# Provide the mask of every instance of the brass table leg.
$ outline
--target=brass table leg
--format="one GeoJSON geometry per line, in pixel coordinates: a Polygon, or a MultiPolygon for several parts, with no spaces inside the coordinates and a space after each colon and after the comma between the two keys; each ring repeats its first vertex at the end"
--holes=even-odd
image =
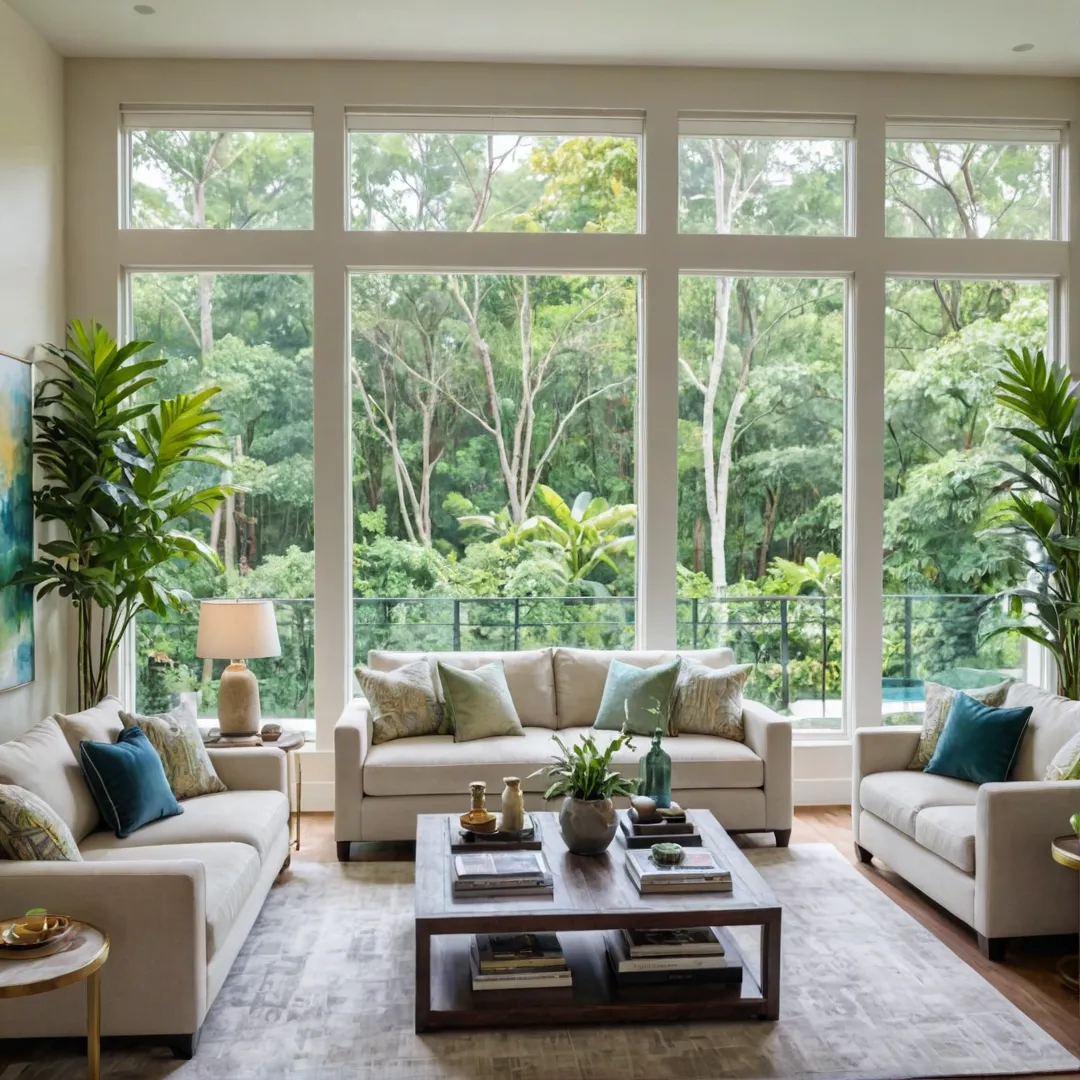
{"type": "Polygon", "coordinates": [[[297,804],[296,817],[296,836],[295,847],[298,852],[300,849],[300,838],[302,807],[302,760],[298,753],[296,755],[296,800],[297,804]]]}
{"type": "Polygon", "coordinates": [[[100,972],[94,972],[87,978],[87,1046],[88,1076],[89,1080],[100,1080],[100,1035],[101,1015],[100,992],[100,972]]]}

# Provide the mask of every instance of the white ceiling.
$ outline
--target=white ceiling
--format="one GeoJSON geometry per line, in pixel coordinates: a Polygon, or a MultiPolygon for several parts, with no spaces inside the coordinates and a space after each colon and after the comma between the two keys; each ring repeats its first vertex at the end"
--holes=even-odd
{"type": "Polygon", "coordinates": [[[6,0],[65,55],[115,57],[344,58],[647,64],[1080,75],[1080,3],[1073,0],[388,0],[149,0],[157,14],[137,15],[132,0],[6,0]],[[1022,54],[1011,52],[1013,45],[1031,42],[1036,48],[1022,54]]]}

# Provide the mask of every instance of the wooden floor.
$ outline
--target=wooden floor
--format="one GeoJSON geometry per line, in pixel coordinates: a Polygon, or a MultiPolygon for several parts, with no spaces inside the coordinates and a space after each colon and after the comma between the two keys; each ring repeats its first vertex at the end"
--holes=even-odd
{"type": "MultiPolygon", "coordinates": [[[[1080,1019],[1077,995],[1063,986],[1056,971],[1057,961],[1064,955],[1076,951],[1077,943],[1066,939],[1036,939],[1011,948],[1004,963],[990,963],[979,953],[974,932],[876,861],[869,867],[857,862],[852,841],[848,807],[814,807],[797,810],[791,843],[831,843],[855,866],[856,870],[897,903],[1073,1054],[1080,1057],[1080,1019]]],[[[332,814],[304,814],[303,819],[302,848],[293,859],[336,861],[332,814]]],[[[386,845],[352,845],[353,860],[412,859],[411,845],[386,845]]],[[[770,845],[773,838],[748,836],[741,839],[745,846],[770,845]]]]}

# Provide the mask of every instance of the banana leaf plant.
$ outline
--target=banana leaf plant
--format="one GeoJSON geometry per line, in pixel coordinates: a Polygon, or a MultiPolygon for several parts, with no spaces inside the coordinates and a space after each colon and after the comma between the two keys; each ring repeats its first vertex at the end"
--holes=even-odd
{"type": "Polygon", "coordinates": [[[638,782],[636,778],[625,778],[617,771],[611,768],[611,758],[620,748],[634,749],[631,736],[624,728],[601,752],[592,736],[586,736],[568,747],[558,736],[552,736],[559,749],[552,764],[534,772],[530,776],[546,775],[551,782],[544,794],[546,800],[567,796],[580,800],[602,800],[620,796],[629,796],[637,793],[638,782]]]}
{"type": "Polygon", "coordinates": [[[220,388],[214,387],[154,402],[155,371],[167,362],[142,356],[153,342],[135,341],[121,347],[99,323],[71,322],[64,347],[46,346],[55,374],[38,382],[35,394],[33,453],[43,482],[33,495],[37,520],[59,523],[67,535],[40,544],[39,557],[5,583],[35,587],[39,599],[55,591],[75,605],[78,622],[78,707],[82,709],[97,703],[107,693],[109,668],[123,637],[138,612],[146,608],[160,615],[184,609],[192,600],[186,591],[168,586],[161,571],[171,560],[201,561],[221,570],[216,552],[181,526],[190,513],[209,514],[236,489],[222,485],[194,488],[181,484],[180,470],[196,461],[223,468],[213,453],[222,432],[210,403],[220,388]]]}
{"type": "Polygon", "coordinates": [[[1009,618],[987,636],[1014,631],[1049,650],[1057,665],[1059,694],[1080,700],[1080,427],[1075,420],[1078,400],[1072,390],[1072,377],[1062,365],[1048,364],[1041,350],[1033,354],[1025,348],[1022,352],[1009,350],[996,387],[996,401],[1025,421],[1005,429],[1017,443],[1023,466],[1001,461],[1008,497],[1000,513],[1001,525],[992,531],[1014,539],[1017,559],[1029,569],[1026,585],[1001,592],[1009,618]]]}

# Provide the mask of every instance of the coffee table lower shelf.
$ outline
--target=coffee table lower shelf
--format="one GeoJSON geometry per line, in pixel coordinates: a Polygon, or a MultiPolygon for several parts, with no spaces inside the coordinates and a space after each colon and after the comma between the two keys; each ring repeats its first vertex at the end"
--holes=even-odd
{"type": "MultiPolygon", "coordinates": [[[[471,937],[462,935],[417,936],[416,1031],[600,1024],[751,1019],[777,1019],[779,999],[765,994],[743,958],[744,974],[741,986],[726,987],[697,983],[670,986],[618,987],[606,961],[603,931],[560,932],[560,938],[573,978],[573,987],[547,990],[472,991],[469,953],[471,937]]],[[[763,960],[768,947],[769,927],[762,927],[763,960]]],[[[726,943],[729,956],[740,951],[729,939],[726,943]]]]}

